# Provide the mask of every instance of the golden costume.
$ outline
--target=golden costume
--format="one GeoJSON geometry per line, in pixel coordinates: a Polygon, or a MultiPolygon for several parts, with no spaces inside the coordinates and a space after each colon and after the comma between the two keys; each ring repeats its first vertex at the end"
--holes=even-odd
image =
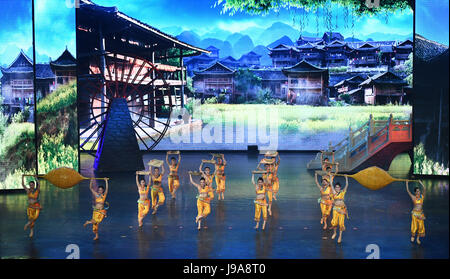
{"type": "MultiPolygon", "coordinates": [[[[411,212],[412,217],[411,226],[411,235],[413,238],[416,234],[420,237],[424,237],[425,235],[425,231],[424,220],[426,219],[423,210],[414,210],[414,208],[411,212]]],[[[414,201],[414,205],[423,205],[423,196],[422,196],[414,201]]]]}
{"type": "MultiPolygon", "coordinates": [[[[347,209],[345,205],[340,206],[334,205],[333,208],[333,217],[331,223],[331,227],[336,229],[339,225],[339,230],[341,231],[345,231],[345,220],[346,216],[348,219],[348,214],[347,209]]],[[[336,200],[342,200],[343,202],[346,192],[347,191],[342,191],[337,194],[335,194],[333,198],[336,202],[336,200]]]]}
{"type": "Polygon", "coordinates": [[[274,166],[273,177],[273,193],[276,194],[278,193],[279,189],[279,179],[277,175],[278,169],[278,165],[276,165],[274,166]]]}
{"type": "Polygon", "coordinates": [[[215,164],[216,175],[215,179],[217,187],[217,193],[221,193],[225,191],[225,183],[226,177],[224,172],[225,166],[224,164],[215,164]]]}
{"type": "MultiPolygon", "coordinates": [[[[150,201],[148,198],[143,201],[140,199],[137,201],[138,205],[138,216],[140,219],[145,217],[148,213],[150,208],[150,201]]],[[[146,187],[146,189],[144,190],[139,190],[139,194],[145,194],[147,197],[150,187],[146,187]]]]}
{"type": "Polygon", "coordinates": [[[153,209],[155,208],[157,204],[160,205],[164,204],[165,198],[161,184],[162,179],[162,175],[161,174],[157,177],[153,177],[153,185],[151,188],[152,210],[153,209]]]}
{"type": "Polygon", "coordinates": [[[265,189],[268,197],[269,203],[270,204],[272,203],[273,195],[273,183],[272,185],[273,174],[269,172],[270,173],[267,173],[263,174],[264,184],[265,189]]]}
{"type": "MultiPolygon", "coordinates": [[[[98,209],[94,207],[93,210],[93,214],[92,219],[91,221],[93,226],[92,229],[94,233],[98,233],[98,226],[106,216],[106,209],[98,209]]],[[[97,204],[100,203],[104,203],[106,198],[105,195],[97,194],[95,199],[95,203],[97,204]]]]}
{"type": "Polygon", "coordinates": [[[256,192],[257,196],[264,195],[264,198],[260,199],[256,199],[254,200],[255,206],[255,221],[258,222],[260,221],[261,213],[262,211],[263,219],[265,222],[267,219],[267,204],[265,196],[266,194],[266,190],[264,187],[261,189],[257,189],[256,192]]]}
{"type": "Polygon", "coordinates": [[[201,215],[203,218],[210,214],[211,210],[210,206],[210,202],[214,197],[214,195],[211,187],[209,186],[205,186],[204,188],[200,189],[199,195],[197,197],[197,205],[198,213],[197,217],[198,219],[201,215]]]}
{"type": "Polygon", "coordinates": [[[37,219],[39,215],[41,207],[39,202],[38,201],[39,193],[40,191],[39,190],[35,190],[34,192],[29,191],[27,195],[29,199],[32,199],[37,201],[33,203],[28,205],[27,210],[27,214],[29,222],[30,222],[29,227],[32,228],[34,227],[35,222],[37,219]]]}
{"type": "Polygon", "coordinates": [[[326,218],[331,214],[332,206],[333,202],[332,201],[331,188],[332,187],[328,186],[324,189],[326,190],[321,190],[321,195],[324,196],[328,196],[329,198],[328,200],[322,199],[322,197],[318,200],[320,204],[321,214],[322,212],[322,218],[326,218]]]}
{"type": "Polygon", "coordinates": [[[177,190],[180,184],[179,180],[178,171],[179,166],[178,164],[175,166],[169,165],[169,168],[170,172],[168,176],[168,185],[170,193],[172,193],[177,190]]]}

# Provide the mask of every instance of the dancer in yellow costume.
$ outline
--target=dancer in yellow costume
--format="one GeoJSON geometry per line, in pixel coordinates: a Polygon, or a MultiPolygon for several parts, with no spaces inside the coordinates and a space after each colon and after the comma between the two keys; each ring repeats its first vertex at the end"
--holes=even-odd
{"type": "Polygon", "coordinates": [[[95,198],[95,203],[93,207],[93,212],[92,219],[85,222],[84,226],[85,228],[88,224],[92,224],[92,229],[95,235],[94,240],[95,240],[99,239],[98,232],[99,225],[106,216],[107,208],[105,208],[105,202],[108,192],[108,178],[104,178],[105,182],[106,188],[102,185],[98,186],[97,192],[96,193],[93,189],[93,184],[94,180],[92,179],[90,182],[90,190],[94,196],[95,198]]]}
{"type": "Polygon", "coordinates": [[[198,230],[202,229],[201,228],[201,222],[209,215],[211,211],[210,202],[214,197],[214,194],[212,188],[206,184],[205,178],[203,177],[200,178],[200,184],[195,183],[192,178],[192,174],[190,173],[189,172],[190,177],[190,181],[198,190],[199,194],[197,197],[197,204],[198,214],[195,220],[198,225],[198,230]]]}
{"type": "MultiPolygon", "coordinates": [[[[265,164],[264,166],[266,173],[265,172],[262,176],[264,182],[264,186],[268,197],[268,212],[270,216],[272,215],[271,206],[272,208],[273,190],[273,174],[270,170],[270,166],[269,164],[265,164]]],[[[262,170],[260,167],[260,165],[259,163],[257,169],[262,170]]]]}
{"type": "Polygon", "coordinates": [[[268,205],[266,199],[266,190],[264,186],[264,179],[261,177],[259,177],[257,183],[255,183],[254,178],[254,174],[252,174],[252,182],[255,187],[256,195],[256,199],[254,200],[255,208],[255,223],[256,221],[255,229],[258,229],[260,221],[261,216],[261,212],[263,216],[263,223],[262,228],[264,231],[266,223],[267,219],[267,207],[268,205]]]}
{"type": "Polygon", "coordinates": [[[273,177],[273,199],[276,200],[277,200],[277,194],[279,191],[279,179],[277,175],[279,166],[281,160],[279,154],[278,154],[277,158],[278,160],[272,165],[271,166],[271,170],[273,177]]]}
{"type": "Polygon", "coordinates": [[[178,154],[178,161],[174,158],[176,157],[171,157],[170,162],[169,164],[169,161],[168,157],[169,153],[167,153],[166,156],[166,161],[169,166],[168,184],[169,190],[172,196],[172,200],[176,198],[176,192],[180,185],[180,183],[178,174],[178,170],[180,165],[181,156],[182,155],[178,154]]]}
{"type": "Polygon", "coordinates": [[[327,227],[327,220],[330,215],[332,208],[333,201],[332,196],[332,192],[331,187],[328,180],[324,177],[322,178],[322,182],[321,186],[318,182],[317,173],[315,175],[315,182],[321,193],[321,197],[318,201],[320,205],[322,216],[320,223],[323,224],[324,231],[327,227]]]}
{"type": "Polygon", "coordinates": [[[154,167],[152,172],[152,166],[150,166],[149,174],[153,183],[151,189],[152,210],[153,209],[152,215],[156,214],[158,207],[164,204],[165,198],[162,186],[162,178],[165,172],[164,165],[162,165],[162,170],[161,174],[160,171],[158,167],[154,167]]]}
{"type": "Polygon", "coordinates": [[[226,178],[224,170],[227,163],[225,159],[223,154],[222,153],[222,157],[218,157],[215,166],[215,173],[214,171],[217,189],[218,197],[219,200],[224,199],[225,185],[226,178]]]}
{"type": "Polygon", "coordinates": [[[136,174],[136,184],[138,188],[139,198],[137,202],[138,204],[138,221],[139,227],[142,227],[144,217],[148,214],[150,207],[150,201],[148,197],[148,195],[151,183],[151,179],[149,177],[149,182],[147,186],[145,185],[145,181],[143,178],[139,183],[138,176],[140,174],[145,174],[147,173],[137,171],[136,174]]]}
{"type": "Polygon", "coordinates": [[[410,193],[408,186],[408,182],[406,182],[406,189],[408,193],[411,198],[414,205],[413,209],[411,213],[412,218],[411,223],[411,242],[413,242],[417,232],[417,237],[416,242],[421,245],[420,238],[425,236],[425,231],[424,220],[426,219],[423,210],[423,202],[425,198],[425,188],[421,181],[420,183],[423,189],[422,195],[418,186],[414,188],[414,195],[410,193]]]}
{"type": "Polygon", "coordinates": [[[206,185],[210,187],[212,190],[213,186],[213,183],[215,174],[214,173],[212,174],[210,173],[211,169],[208,166],[203,169],[203,160],[199,167],[199,171],[201,174],[201,175],[205,180],[206,185]]]}
{"type": "Polygon", "coordinates": [[[331,223],[331,225],[334,231],[331,239],[335,239],[336,235],[337,228],[339,227],[339,232],[338,243],[342,243],[342,232],[345,231],[345,218],[348,218],[348,214],[346,206],[344,202],[344,198],[347,191],[348,185],[348,178],[349,177],[345,176],[346,184],[343,190],[341,190],[341,186],[339,182],[335,185],[334,189],[331,185],[333,196],[333,217],[331,223]]]}
{"type": "Polygon", "coordinates": [[[32,238],[34,234],[34,226],[36,221],[39,216],[41,207],[39,202],[40,186],[38,181],[38,177],[34,174],[35,181],[29,181],[29,187],[27,188],[24,181],[24,176],[32,176],[30,175],[22,175],[22,186],[27,193],[28,201],[27,212],[28,222],[24,225],[24,230],[30,229],[29,237],[32,238]]]}

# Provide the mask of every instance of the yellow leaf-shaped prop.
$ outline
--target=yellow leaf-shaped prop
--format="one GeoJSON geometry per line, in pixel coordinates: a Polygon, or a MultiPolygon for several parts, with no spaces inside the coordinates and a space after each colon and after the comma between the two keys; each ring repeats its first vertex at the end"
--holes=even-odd
{"type": "Polygon", "coordinates": [[[399,179],[391,177],[387,172],[380,168],[375,166],[367,168],[356,173],[352,175],[334,174],[340,176],[346,176],[351,177],[358,181],[361,185],[371,190],[378,190],[382,188],[395,181],[416,181],[418,180],[399,179]]]}
{"type": "Polygon", "coordinates": [[[65,167],[59,167],[61,168],[54,169],[44,175],[38,175],[38,177],[43,178],[48,181],[55,186],[63,189],[67,189],[72,187],[79,183],[83,180],[88,179],[104,179],[102,178],[86,178],[81,175],[75,170],[71,168],[65,167]]]}

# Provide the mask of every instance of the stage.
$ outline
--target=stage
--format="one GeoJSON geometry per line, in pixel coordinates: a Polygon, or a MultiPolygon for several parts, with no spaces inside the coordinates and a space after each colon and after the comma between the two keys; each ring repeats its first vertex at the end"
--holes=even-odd
{"type": "MultiPolygon", "coordinates": [[[[197,190],[189,182],[188,170],[197,170],[202,159],[210,159],[210,153],[188,152],[183,153],[179,171],[181,185],[178,191],[176,200],[171,200],[167,185],[167,171],[163,181],[166,201],[155,216],[147,215],[142,229],[138,229],[137,218],[137,202],[138,196],[134,173],[110,174],[110,191],[107,198],[110,205],[107,216],[99,226],[100,240],[94,241],[91,226],[83,229],[83,223],[92,217],[92,196],[88,188],[89,182],[85,181],[70,189],[64,190],[48,185],[42,180],[40,201],[43,208],[35,226],[35,237],[31,240],[25,231],[27,198],[23,192],[0,193],[0,258],[67,258],[66,246],[70,244],[79,245],[81,258],[129,259],[134,258],[193,259],[197,258],[228,259],[286,258],[303,259],[365,259],[369,254],[365,248],[371,243],[379,246],[381,259],[438,258],[448,258],[449,204],[448,179],[424,179],[427,195],[424,205],[426,234],[421,246],[410,242],[410,229],[412,202],[406,192],[404,183],[396,182],[378,191],[367,190],[351,178],[345,200],[349,213],[341,245],[331,238],[332,230],[323,231],[320,222],[319,191],[314,182],[314,172],[306,170],[306,163],[314,157],[315,153],[281,153],[281,164],[279,168],[280,190],[277,201],[273,201],[273,214],[269,219],[265,231],[254,229],[254,188],[251,182],[251,170],[255,170],[258,160],[258,155],[239,152],[225,153],[228,164],[225,170],[227,176],[225,197],[224,201],[213,200],[206,224],[208,228],[198,232],[194,219],[197,214],[196,200],[197,190]]],[[[389,172],[393,177],[406,178],[410,167],[409,156],[403,153],[393,161],[389,172]]],[[[82,155],[82,175],[92,176],[93,157],[82,155]]],[[[152,159],[165,159],[165,152],[155,152],[144,157],[145,164],[152,159]]],[[[344,178],[336,178],[343,183],[344,178]]]]}

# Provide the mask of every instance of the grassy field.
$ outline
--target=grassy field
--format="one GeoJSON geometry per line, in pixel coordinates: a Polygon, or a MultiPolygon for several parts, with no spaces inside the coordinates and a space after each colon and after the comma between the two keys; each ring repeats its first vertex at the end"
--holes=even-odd
{"type": "Polygon", "coordinates": [[[295,132],[308,133],[333,132],[337,131],[348,130],[350,125],[354,129],[366,122],[372,113],[374,120],[384,120],[388,119],[391,113],[395,119],[401,120],[409,119],[412,108],[411,106],[385,105],[383,106],[345,106],[325,107],[276,105],[248,104],[244,105],[222,104],[205,104],[194,109],[194,119],[200,119],[206,124],[214,124],[230,122],[241,124],[244,123],[248,124],[250,119],[256,119],[255,123],[262,123],[271,124],[277,126],[281,132],[286,133],[297,133],[295,132]]]}

